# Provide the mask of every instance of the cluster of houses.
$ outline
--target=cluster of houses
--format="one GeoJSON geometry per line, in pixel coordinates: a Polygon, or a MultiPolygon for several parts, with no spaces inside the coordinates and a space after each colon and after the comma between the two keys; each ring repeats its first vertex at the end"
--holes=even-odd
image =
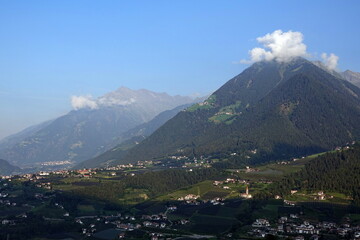
{"type": "Polygon", "coordinates": [[[55,175],[65,177],[71,176],[74,177],[86,177],[88,178],[97,173],[95,170],[88,169],[84,169],[82,170],[67,170],[47,171],[41,171],[37,173],[31,174],[25,174],[17,176],[12,176],[8,179],[19,177],[26,180],[33,181],[39,180],[49,176],[51,175],[55,175]]]}
{"type": "Polygon", "coordinates": [[[170,221],[168,221],[166,214],[165,214],[162,213],[149,216],[151,215],[143,215],[142,218],[144,220],[146,220],[142,223],[144,227],[160,228],[162,229],[164,228],[170,224],[170,221]]]}
{"type": "Polygon", "coordinates": [[[101,225],[109,225],[110,228],[114,228],[123,231],[118,237],[124,238],[125,236],[125,232],[128,231],[132,231],[136,229],[138,229],[142,227],[140,224],[133,222],[137,219],[133,216],[121,216],[121,214],[117,214],[119,215],[101,216],[84,216],[75,218],[76,223],[81,225],[82,227],[82,234],[88,237],[92,236],[97,232],[99,231],[98,227],[103,228],[101,225]]]}
{"type": "MultiPolygon", "coordinates": [[[[0,176],[0,179],[5,179],[10,180],[15,177],[19,177],[28,180],[32,181],[34,180],[38,180],[51,175],[59,175],[65,177],[70,176],[75,177],[90,178],[95,175],[96,175],[98,171],[120,171],[126,169],[138,169],[145,168],[149,165],[155,164],[155,161],[140,161],[135,164],[128,164],[118,165],[113,167],[97,168],[92,168],[76,170],[68,170],[64,169],[62,170],[44,171],[40,171],[36,173],[18,175],[14,176],[0,176]]],[[[60,161],[58,162],[48,162],[42,164],[45,166],[53,166],[69,164],[69,161],[60,161]]],[[[117,175],[115,173],[113,176],[117,175]]]]}
{"type": "Polygon", "coordinates": [[[9,193],[3,189],[6,188],[8,185],[8,183],[4,183],[6,182],[2,183],[2,187],[0,187],[0,207],[1,205],[14,207],[18,205],[16,204],[18,203],[10,201],[9,198],[9,193]]]}
{"type": "Polygon", "coordinates": [[[202,167],[207,168],[211,167],[209,159],[203,156],[201,156],[198,158],[191,158],[193,159],[183,156],[179,156],[181,157],[172,156],[174,157],[178,160],[186,160],[186,162],[180,167],[185,168],[189,168],[193,167],[194,168],[198,168],[202,167]]]}
{"type": "Polygon", "coordinates": [[[323,222],[311,223],[308,221],[300,221],[300,220],[297,214],[291,214],[288,216],[283,216],[278,219],[276,223],[271,224],[267,219],[257,219],[253,222],[251,231],[248,232],[249,235],[255,237],[264,238],[268,235],[271,235],[283,237],[292,237],[292,239],[299,240],[310,239],[315,240],[320,239],[321,234],[327,234],[334,235],[334,237],[339,237],[349,239],[360,239],[360,225],[352,226],[348,223],[340,225],[338,225],[332,222],[323,222]]]}
{"type": "MultiPolygon", "coordinates": [[[[27,204],[19,204],[11,198],[9,193],[6,190],[7,185],[8,187],[8,183],[1,181],[0,194],[0,207],[3,206],[11,208],[15,208],[21,205],[23,207],[29,207],[29,205],[27,204]]],[[[26,213],[22,213],[20,214],[15,215],[17,216],[13,216],[13,218],[15,217],[16,219],[9,219],[4,218],[0,219],[0,225],[16,225],[17,219],[20,219],[27,218],[27,214],[26,213]]],[[[8,181],[10,180],[9,178],[8,181]]]]}
{"type": "Polygon", "coordinates": [[[230,183],[247,183],[246,180],[238,180],[231,178],[227,178],[226,180],[222,181],[214,181],[213,184],[215,186],[217,186],[230,183]]]}
{"type": "Polygon", "coordinates": [[[15,207],[17,206],[17,203],[15,202],[11,202],[10,200],[6,199],[5,200],[3,196],[3,199],[0,199],[0,207],[1,205],[15,207]]]}
{"type": "Polygon", "coordinates": [[[356,145],[354,144],[357,142],[353,141],[351,143],[347,143],[345,146],[341,147],[339,146],[334,149],[337,151],[346,150],[350,149],[351,144],[352,145],[356,145]]]}
{"type": "Polygon", "coordinates": [[[236,183],[245,184],[246,186],[245,192],[244,193],[240,193],[240,195],[239,195],[241,198],[250,199],[252,198],[252,196],[249,192],[249,185],[248,181],[244,180],[240,180],[231,178],[227,178],[226,180],[222,181],[214,181],[213,184],[215,186],[222,186],[223,189],[225,189],[229,190],[230,188],[230,187],[223,184],[236,183]]]}
{"type": "Polygon", "coordinates": [[[314,200],[326,200],[328,198],[330,199],[334,197],[331,195],[327,195],[322,191],[320,191],[316,194],[315,195],[314,200]]]}
{"type": "Polygon", "coordinates": [[[45,182],[47,183],[40,183],[36,184],[37,187],[46,189],[51,190],[52,188],[51,183],[49,182],[45,182]]]}
{"type": "Polygon", "coordinates": [[[68,160],[63,160],[65,161],[58,161],[44,162],[40,164],[43,166],[55,166],[70,165],[74,163],[68,160]]]}
{"type": "MultiPolygon", "coordinates": [[[[332,195],[325,194],[324,191],[320,191],[310,195],[312,196],[314,200],[322,200],[331,199],[335,197],[332,195]]],[[[306,195],[302,193],[298,193],[298,191],[297,189],[294,189],[290,190],[290,192],[291,195],[297,194],[302,195],[306,195]]],[[[285,203],[290,205],[294,205],[291,202],[291,201],[284,200],[285,203]]],[[[277,196],[276,194],[275,199],[281,199],[281,198],[278,194],[277,196]]]]}
{"type": "Polygon", "coordinates": [[[75,218],[75,223],[82,225],[82,234],[88,237],[92,236],[101,230],[99,229],[104,229],[104,225],[108,225],[112,228],[120,231],[116,238],[126,238],[126,232],[130,232],[139,229],[143,229],[151,231],[151,240],[161,236],[161,234],[155,232],[158,228],[160,232],[164,229],[174,225],[183,225],[189,223],[189,221],[185,219],[173,222],[167,219],[167,213],[172,212],[177,210],[177,206],[168,206],[165,213],[162,213],[150,215],[143,215],[140,217],[131,216],[127,215],[123,216],[119,213],[118,215],[110,216],[84,216],[75,218]]]}
{"type": "Polygon", "coordinates": [[[170,156],[170,159],[177,160],[188,160],[190,159],[186,156],[170,156]]]}
{"type": "Polygon", "coordinates": [[[104,168],[96,169],[98,170],[115,171],[119,171],[127,169],[144,169],[148,167],[146,166],[150,166],[152,165],[162,163],[159,161],[146,160],[144,161],[138,161],[138,162],[134,164],[128,163],[130,164],[122,164],[115,166],[108,166],[104,168]]]}
{"type": "Polygon", "coordinates": [[[180,197],[176,200],[180,201],[184,201],[195,200],[201,197],[199,195],[189,194],[183,197],[180,197]]]}
{"type": "MultiPolygon", "coordinates": [[[[182,204],[189,205],[194,205],[209,204],[209,203],[213,205],[224,205],[224,199],[219,197],[215,197],[212,199],[203,200],[199,200],[200,196],[199,195],[189,194],[183,197],[180,197],[176,200],[181,201],[183,201],[182,204]]],[[[176,210],[176,206],[174,207],[172,207],[168,208],[168,211],[174,211],[176,210]]]]}

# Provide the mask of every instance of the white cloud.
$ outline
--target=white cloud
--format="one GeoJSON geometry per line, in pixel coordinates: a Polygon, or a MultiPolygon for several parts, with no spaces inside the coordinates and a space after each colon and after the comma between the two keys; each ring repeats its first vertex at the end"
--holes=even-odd
{"type": "Polygon", "coordinates": [[[322,53],[321,57],[323,60],[324,65],[330,70],[336,70],[339,58],[339,57],[332,53],[328,55],[326,53],[322,53]]]}
{"type": "Polygon", "coordinates": [[[300,32],[294,32],[292,31],[284,32],[281,30],[277,30],[272,33],[269,33],[264,36],[260,37],[256,39],[264,48],[257,47],[249,51],[250,60],[241,60],[241,63],[251,63],[265,60],[266,61],[275,60],[281,62],[285,62],[290,60],[295,57],[304,57],[309,55],[306,51],[307,47],[303,42],[303,34],[300,32]]]}
{"type": "Polygon", "coordinates": [[[76,110],[82,109],[83,108],[87,108],[94,109],[98,108],[98,105],[95,100],[94,101],[90,95],[86,96],[73,96],[71,97],[71,101],[72,107],[76,110]]]}
{"type": "Polygon", "coordinates": [[[135,98],[131,98],[124,100],[125,99],[120,99],[115,96],[106,96],[98,99],[98,101],[99,105],[104,106],[122,105],[123,106],[129,105],[136,102],[135,98]]]}
{"type": "MultiPolygon", "coordinates": [[[[296,57],[312,57],[307,51],[307,46],[303,42],[304,38],[302,32],[298,32],[290,31],[284,32],[281,30],[277,30],[260,37],[256,38],[257,42],[261,44],[263,47],[258,47],[254,48],[249,51],[250,60],[241,60],[240,63],[247,64],[262,61],[268,61],[275,60],[279,62],[286,62],[296,57]]],[[[337,65],[338,63],[339,57],[332,53],[330,54],[323,53],[321,56],[324,66],[331,70],[336,70],[337,65]]]]}
{"type": "Polygon", "coordinates": [[[118,92],[116,91],[95,99],[90,95],[80,96],[72,96],[71,99],[71,104],[74,110],[77,110],[85,108],[92,109],[96,109],[101,107],[122,106],[130,105],[136,102],[136,97],[133,97],[129,95],[127,95],[123,92],[118,92]]]}

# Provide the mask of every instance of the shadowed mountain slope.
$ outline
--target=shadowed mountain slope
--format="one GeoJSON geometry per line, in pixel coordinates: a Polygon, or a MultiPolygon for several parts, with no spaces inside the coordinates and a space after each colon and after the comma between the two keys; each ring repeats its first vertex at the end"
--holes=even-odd
{"type": "Polygon", "coordinates": [[[302,58],[298,58],[286,63],[279,63],[275,61],[255,63],[239,75],[229,81],[202,103],[194,105],[183,111],[167,122],[150,136],[135,147],[129,150],[125,156],[119,156],[114,163],[134,162],[140,160],[160,159],[172,155],[180,155],[195,156],[237,152],[240,153],[254,149],[266,160],[284,158],[330,149],[356,139],[360,138],[360,89],[350,83],[327,72],[310,62],[302,58]]]}

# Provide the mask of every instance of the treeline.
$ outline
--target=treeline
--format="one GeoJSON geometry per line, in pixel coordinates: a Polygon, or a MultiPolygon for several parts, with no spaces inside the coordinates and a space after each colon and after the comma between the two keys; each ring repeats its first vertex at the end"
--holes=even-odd
{"type": "Polygon", "coordinates": [[[123,196],[127,188],[128,189],[143,189],[147,191],[149,197],[153,197],[184,187],[209,179],[214,179],[221,176],[221,172],[213,168],[207,169],[196,169],[190,172],[182,169],[175,169],[152,172],[147,172],[133,176],[127,176],[116,182],[101,182],[100,184],[93,186],[89,186],[79,190],[74,190],[74,193],[89,196],[97,199],[101,199],[109,201],[115,201],[123,196]]]}
{"type": "Polygon", "coordinates": [[[91,197],[99,200],[103,200],[111,202],[115,202],[119,197],[123,196],[124,192],[125,192],[126,186],[123,181],[118,181],[116,182],[101,182],[100,184],[92,186],[88,186],[85,188],[74,190],[73,189],[73,194],[78,195],[82,195],[87,197],[91,197]]]}
{"type": "Polygon", "coordinates": [[[217,177],[221,174],[216,169],[210,168],[208,169],[198,169],[190,172],[183,170],[170,170],[155,172],[149,172],[125,179],[125,184],[129,187],[144,189],[147,189],[153,196],[175,190],[176,189],[188,186],[208,179],[212,179],[217,177]]]}
{"type": "MultiPolygon", "coordinates": [[[[65,220],[67,221],[60,221],[56,222],[44,221],[43,217],[36,215],[30,211],[31,212],[27,212],[27,218],[22,219],[21,221],[17,221],[16,225],[0,225],[0,239],[14,239],[18,240],[37,239],[60,239],[59,235],[64,239],[70,236],[65,233],[72,232],[81,232],[81,226],[73,221],[65,220]],[[46,236],[49,238],[35,238],[35,236],[46,236]]],[[[10,216],[6,219],[15,220],[15,216],[10,216]]]]}
{"type": "Polygon", "coordinates": [[[328,153],[320,156],[306,164],[304,169],[285,178],[280,182],[275,184],[271,190],[272,193],[282,195],[289,194],[290,190],[296,188],[301,190],[312,191],[320,190],[329,191],[334,191],[346,194],[353,198],[355,203],[360,204],[360,144],[356,144],[355,146],[347,150],[338,151],[333,153],[328,153]]]}

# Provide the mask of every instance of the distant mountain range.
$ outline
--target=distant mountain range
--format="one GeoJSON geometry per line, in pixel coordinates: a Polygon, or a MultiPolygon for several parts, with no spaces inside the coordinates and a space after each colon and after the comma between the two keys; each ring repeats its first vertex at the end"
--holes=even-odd
{"type": "Polygon", "coordinates": [[[360,89],[344,79],[340,74],[332,74],[328,71],[303,58],[296,58],[289,62],[281,63],[274,61],[265,61],[256,63],[225,84],[202,103],[196,104],[181,112],[167,122],[146,139],[124,153],[117,155],[112,154],[113,164],[133,162],[140,160],[160,159],[175,155],[184,155],[198,157],[202,155],[210,155],[222,153],[245,153],[253,151],[255,161],[265,161],[285,158],[327,150],[360,138],[360,89]]]}
{"type": "Polygon", "coordinates": [[[0,158],[7,159],[10,163],[21,166],[32,166],[36,163],[68,161],[80,168],[113,165],[141,160],[162,159],[174,155],[185,155],[193,158],[201,155],[236,154],[240,157],[256,151],[251,160],[259,162],[296,156],[326,150],[360,138],[360,112],[359,103],[360,89],[354,85],[360,85],[360,74],[348,70],[341,73],[329,70],[319,62],[311,62],[302,58],[296,58],[289,62],[265,61],[256,63],[226,83],[203,102],[180,96],[170,96],[164,93],[157,93],[146,90],[132,90],[124,87],[96,99],[83,99],[75,106],[76,110],[56,119],[34,126],[0,141],[0,158]]]}
{"type": "Polygon", "coordinates": [[[336,72],[338,71],[328,69],[322,62],[318,61],[314,61],[313,63],[317,66],[330,73],[335,76],[339,78],[342,78],[358,87],[360,87],[360,73],[347,70],[343,72],[336,72]]]}
{"type": "Polygon", "coordinates": [[[346,80],[359,87],[360,87],[360,73],[351,71],[349,70],[347,70],[345,71],[341,73],[340,73],[342,77],[346,80]]]}
{"type": "Polygon", "coordinates": [[[48,125],[53,121],[51,120],[35,125],[31,126],[17,133],[4,138],[5,139],[0,140],[0,149],[5,149],[11,147],[16,144],[20,142],[24,139],[30,136],[48,125]]]}
{"type": "Polygon", "coordinates": [[[120,144],[102,154],[99,155],[94,158],[84,161],[75,166],[76,169],[85,168],[91,168],[108,166],[119,157],[127,153],[127,151],[138,144],[147,137],[169,120],[175,116],[181,111],[192,105],[193,104],[185,104],[187,105],[182,105],[170,110],[165,111],[156,116],[155,118],[128,131],[122,134],[118,137],[120,144]]]}
{"type": "Polygon", "coordinates": [[[157,93],[142,89],[137,91],[122,87],[95,100],[89,100],[86,104],[78,105],[76,109],[63,116],[48,122],[27,129],[18,134],[8,137],[0,142],[0,158],[6,159],[10,162],[20,166],[32,165],[36,163],[63,161],[68,161],[77,163],[94,157],[124,141],[129,137],[122,135],[131,129],[149,121],[159,114],[164,111],[173,109],[181,105],[192,103],[194,102],[193,98],[180,96],[170,96],[165,93],[157,93]]]}

